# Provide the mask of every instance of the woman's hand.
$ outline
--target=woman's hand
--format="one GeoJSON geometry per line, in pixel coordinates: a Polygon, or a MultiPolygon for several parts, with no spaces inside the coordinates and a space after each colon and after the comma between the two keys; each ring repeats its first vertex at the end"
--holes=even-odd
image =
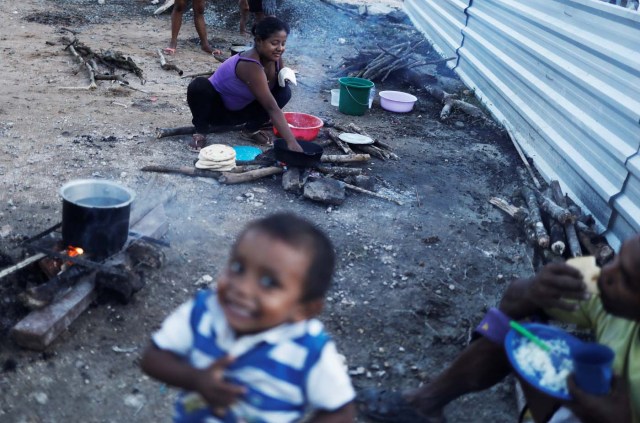
{"type": "Polygon", "coordinates": [[[631,423],[631,402],[628,385],[625,379],[615,374],[612,379],[612,387],[609,395],[590,395],[579,388],[576,384],[572,374],[567,381],[568,390],[574,400],[566,404],[569,409],[584,423],[631,423]]]}
{"type": "Polygon", "coordinates": [[[238,398],[246,393],[245,387],[229,383],[225,381],[224,374],[227,367],[232,363],[234,359],[228,355],[214,362],[210,367],[199,371],[195,381],[196,390],[207,402],[212,408],[215,414],[220,415],[224,415],[227,408],[239,399],[238,398]]]}
{"type": "Polygon", "coordinates": [[[297,141],[293,140],[296,142],[291,142],[287,141],[287,148],[291,151],[293,151],[303,153],[304,151],[297,141]]]}

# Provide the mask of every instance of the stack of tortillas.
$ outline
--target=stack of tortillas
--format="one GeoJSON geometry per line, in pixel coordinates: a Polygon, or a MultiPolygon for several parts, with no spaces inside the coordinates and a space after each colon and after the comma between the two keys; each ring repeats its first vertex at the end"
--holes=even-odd
{"type": "Polygon", "coordinates": [[[586,284],[587,290],[592,294],[599,295],[597,283],[601,271],[599,267],[597,266],[595,257],[591,256],[585,256],[581,257],[572,258],[566,261],[566,264],[578,270],[582,273],[584,283],[586,284]]]}
{"type": "Polygon", "coordinates": [[[236,152],[232,147],[221,144],[215,144],[202,148],[199,153],[198,160],[195,165],[197,169],[204,169],[218,171],[228,171],[233,169],[236,165],[236,152]]]}

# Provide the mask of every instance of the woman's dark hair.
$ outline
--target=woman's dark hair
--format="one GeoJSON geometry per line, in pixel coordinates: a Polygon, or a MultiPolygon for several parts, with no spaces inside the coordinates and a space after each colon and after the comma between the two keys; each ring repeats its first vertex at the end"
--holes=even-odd
{"type": "Polygon", "coordinates": [[[275,17],[267,17],[252,26],[252,33],[255,38],[259,40],[264,40],[268,38],[273,34],[280,31],[285,31],[287,35],[290,33],[290,29],[287,23],[275,17]]]}
{"type": "Polygon", "coordinates": [[[324,298],[331,285],[335,264],[335,254],[333,246],[328,237],[319,229],[308,221],[290,213],[277,213],[249,223],[238,237],[233,249],[237,248],[238,243],[248,231],[255,230],[260,231],[297,249],[304,249],[311,257],[310,264],[305,277],[301,301],[305,302],[324,298]]]}

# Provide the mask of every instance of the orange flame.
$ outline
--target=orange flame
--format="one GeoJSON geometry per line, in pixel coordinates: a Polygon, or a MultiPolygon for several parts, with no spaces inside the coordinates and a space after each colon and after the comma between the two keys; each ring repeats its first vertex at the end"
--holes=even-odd
{"type": "Polygon", "coordinates": [[[83,254],[84,252],[84,250],[82,248],[78,247],[68,246],[67,249],[67,253],[69,257],[75,257],[83,254]]]}

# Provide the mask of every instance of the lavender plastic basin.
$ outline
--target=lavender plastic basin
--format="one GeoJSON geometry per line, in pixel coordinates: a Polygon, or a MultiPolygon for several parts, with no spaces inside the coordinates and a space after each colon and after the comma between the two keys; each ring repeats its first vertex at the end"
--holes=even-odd
{"type": "Polygon", "coordinates": [[[402,113],[410,112],[418,98],[410,94],[398,91],[382,91],[379,93],[380,97],[380,104],[383,109],[393,112],[402,113]]]}

